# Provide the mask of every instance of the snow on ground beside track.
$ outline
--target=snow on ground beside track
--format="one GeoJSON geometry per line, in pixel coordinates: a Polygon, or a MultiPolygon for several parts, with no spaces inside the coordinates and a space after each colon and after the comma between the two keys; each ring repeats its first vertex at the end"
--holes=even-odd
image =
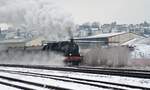
{"type": "MultiPolygon", "coordinates": [[[[0,78],[0,81],[7,83],[10,83],[14,85],[17,85],[29,88],[36,90],[50,90],[45,88],[44,88],[32,85],[30,85],[18,82],[12,81],[7,80],[3,79],[0,78]]],[[[11,89],[0,89],[1,90],[13,90],[11,89]]],[[[2,73],[0,73],[0,75],[3,75],[8,76],[2,73]]],[[[18,78],[19,78],[19,77],[18,76],[18,78]]],[[[23,78],[23,77],[22,76],[22,78],[23,78]]],[[[16,89],[15,88],[15,90],[16,90],[16,89]]]]}
{"type": "MultiPolygon", "coordinates": [[[[92,86],[80,84],[75,83],[71,82],[67,82],[56,80],[45,78],[37,77],[29,76],[21,75],[13,74],[2,72],[0,72],[0,75],[6,76],[18,79],[29,81],[39,83],[44,85],[48,84],[46,85],[50,85],[58,87],[64,87],[65,89],[65,87],[70,89],[77,90],[105,90],[105,89],[92,86]]],[[[40,89],[39,89],[37,90],[42,90],[40,89]]],[[[106,90],[108,90],[107,88],[106,90]]]]}
{"type": "Polygon", "coordinates": [[[142,44],[135,44],[135,49],[132,53],[132,58],[150,58],[150,45],[142,44]]]}
{"type": "MultiPolygon", "coordinates": [[[[141,68],[142,65],[142,70],[144,65],[144,68],[148,66],[150,66],[150,38],[135,38],[137,39],[130,40],[130,41],[123,44],[124,45],[134,46],[135,50],[134,48],[134,51],[131,52],[131,61],[129,61],[128,65],[131,66],[133,67],[131,68],[141,68]]],[[[125,68],[129,68],[131,67],[127,67],[125,68]]],[[[150,70],[149,68],[148,70],[150,70]]]]}
{"type": "Polygon", "coordinates": [[[134,39],[126,43],[125,45],[130,45],[135,46],[135,49],[132,53],[132,58],[150,58],[150,51],[149,53],[150,49],[150,38],[136,38],[138,39],[134,39]]]}
{"type": "Polygon", "coordinates": [[[146,87],[150,88],[150,79],[138,78],[125,77],[117,76],[106,75],[96,74],[81,73],[75,72],[60,71],[48,70],[33,69],[19,68],[21,69],[17,68],[19,69],[13,68],[11,68],[7,67],[9,68],[4,67],[0,67],[0,69],[15,70],[22,71],[31,72],[45,74],[53,75],[64,76],[78,78],[87,79],[91,80],[104,81],[108,82],[117,83],[131,85],[137,86],[146,87]]]}
{"type": "Polygon", "coordinates": [[[22,89],[18,89],[13,87],[0,84],[0,90],[20,90],[22,89]]]}

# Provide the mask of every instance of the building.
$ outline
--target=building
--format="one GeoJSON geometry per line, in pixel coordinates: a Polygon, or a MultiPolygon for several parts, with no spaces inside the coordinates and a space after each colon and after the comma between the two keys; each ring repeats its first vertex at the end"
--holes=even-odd
{"type": "Polygon", "coordinates": [[[7,47],[21,47],[25,46],[26,40],[24,39],[17,38],[19,39],[11,39],[1,40],[0,42],[0,46],[7,47]]]}
{"type": "Polygon", "coordinates": [[[19,38],[8,39],[2,40],[0,42],[0,46],[9,48],[20,47],[28,47],[37,46],[41,46],[43,41],[46,39],[43,37],[35,37],[31,39],[19,38]]]}
{"type": "Polygon", "coordinates": [[[42,42],[45,41],[45,38],[43,37],[35,37],[25,43],[25,46],[40,46],[44,43],[42,42]]]}
{"type": "Polygon", "coordinates": [[[86,46],[84,47],[91,46],[89,47],[93,46],[92,47],[96,45],[97,46],[111,46],[122,45],[122,44],[134,39],[138,38],[142,38],[142,36],[132,33],[128,32],[122,32],[118,33],[112,33],[100,34],[92,36],[77,38],[75,38],[75,41],[82,47],[86,46]]]}
{"type": "Polygon", "coordinates": [[[79,35],[77,36],[84,37],[94,35],[101,33],[103,32],[100,30],[100,26],[99,23],[93,22],[95,23],[89,24],[91,23],[85,23],[87,24],[80,25],[76,28],[78,28],[79,35]]]}

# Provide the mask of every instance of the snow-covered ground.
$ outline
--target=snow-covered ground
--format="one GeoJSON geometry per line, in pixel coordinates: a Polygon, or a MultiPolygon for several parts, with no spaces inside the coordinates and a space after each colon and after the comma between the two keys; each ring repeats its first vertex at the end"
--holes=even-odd
{"type": "Polygon", "coordinates": [[[0,83],[0,90],[21,90],[10,86],[2,85],[0,83]]]}
{"type": "Polygon", "coordinates": [[[142,67],[144,70],[145,67],[147,67],[150,65],[150,38],[137,38],[132,40],[131,40],[123,44],[124,45],[134,46],[134,50],[132,51],[131,52],[131,61],[128,62],[131,64],[130,66],[134,65],[133,66],[137,65],[135,66],[140,66],[138,67],[144,66],[144,67],[144,69],[143,67],[142,67]]]}
{"type": "Polygon", "coordinates": [[[132,53],[132,58],[150,58],[150,45],[144,44],[133,44],[135,45],[135,49],[132,53]]]}
{"type": "MultiPolygon", "coordinates": [[[[9,68],[0,67],[0,69],[9,70],[15,70],[20,71],[31,72],[45,74],[61,76],[65,76],[69,77],[78,78],[86,79],[90,80],[103,81],[115,83],[131,85],[137,86],[146,87],[150,88],[150,79],[138,78],[125,77],[115,76],[108,75],[92,74],[83,73],[73,72],[61,71],[47,70],[33,69],[19,68],[15,69],[17,68],[13,68],[7,67],[9,68]]],[[[45,84],[49,84],[57,86],[61,86],[77,90],[103,90],[105,90],[100,88],[94,87],[93,87],[86,85],[77,84],[64,82],[63,81],[59,81],[51,79],[37,78],[35,79],[34,77],[30,76],[26,76],[14,75],[6,73],[4,73],[0,72],[1,75],[9,76],[17,78],[20,78],[25,80],[29,80],[45,84]]]]}
{"type": "MultiPolygon", "coordinates": [[[[29,88],[37,90],[50,90],[45,88],[44,88],[32,85],[30,85],[26,84],[13,81],[11,81],[3,79],[0,78],[0,81],[7,83],[11,83],[13,85],[17,85],[29,88]]],[[[6,88],[4,87],[5,88],[1,87],[0,86],[0,90],[18,90],[18,88],[8,89],[12,87],[11,86],[9,87],[10,86],[6,86],[6,88]],[[7,87],[8,87],[9,88],[7,88],[7,87]]],[[[0,75],[7,76],[9,76],[9,74],[5,73],[1,73],[0,71],[0,75]]],[[[25,78],[23,77],[17,77],[20,78],[25,78]]],[[[14,77],[12,74],[11,77],[14,77]]],[[[1,84],[0,83],[0,85],[1,85],[1,84]]]]}
{"type": "MultiPolygon", "coordinates": [[[[36,77],[23,75],[13,74],[8,73],[4,72],[0,72],[0,75],[11,77],[18,79],[29,81],[35,82],[38,83],[45,85],[50,85],[58,87],[64,87],[75,90],[104,90],[101,88],[96,87],[85,85],[79,84],[71,82],[67,82],[56,80],[46,78],[36,77]]],[[[29,85],[26,87],[33,88],[36,90],[41,90],[41,88],[37,87],[31,85],[30,87],[29,85]]],[[[21,86],[26,86],[26,84],[19,83],[15,82],[11,82],[11,83],[16,84],[23,85],[21,86]]],[[[42,90],[44,90],[43,87],[42,90]]],[[[11,81],[6,81],[9,82],[11,81]]],[[[1,78],[0,80],[1,82],[1,78]]]]}
{"type": "Polygon", "coordinates": [[[124,45],[134,46],[135,48],[135,49],[132,53],[132,58],[150,58],[150,51],[149,53],[150,49],[150,38],[138,38],[131,40],[123,44],[124,45]]]}
{"type": "MultiPolygon", "coordinates": [[[[62,87],[66,88],[65,87],[70,89],[77,90],[105,90],[104,88],[100,88],[92,86],[81,84],[72,82],[68,82],[56,80],[47,78],[36,77],[23,75],[16,74],[12,74],[4,72],[0,72],[0,75],[5,76],[11,77],[14,78],[23,80],[30,81],[38,83],[45,85],[50,85],[58,87],[62,87]]],[[[11,68],[7,68],[7,69],[12,70],[17,70],[26,71],[30,72],[28,71],[37,72],[43,74],[44,74],[44,71],[42,70],[38,70],[32,69],[34,70],[26,69],[21,69],[11,68]]],[[[47,72],[50,74],[56,75],[53,71],[49,71],[51,72],[47,72]]],[[[4,69],[6,70],[6,68],[2,68],[0,69],[4,69]]],[[[65,75],[65,72],[61,72],[59,73],[64,73],[65,75]]],[[[35,89],[38,90],[42,90],[40,89],[35,89]]],[[[17,84],[14,82],[13,82],[13,83],[17,84]]],[[[1,78],[0,80],[1,82],[1,78]]]]}

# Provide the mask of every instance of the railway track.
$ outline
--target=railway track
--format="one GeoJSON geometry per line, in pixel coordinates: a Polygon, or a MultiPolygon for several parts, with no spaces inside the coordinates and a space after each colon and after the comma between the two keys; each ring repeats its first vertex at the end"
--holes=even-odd
{"type": "Polygon", "coordinates": [[[148,70],[141,70],[129,69],[125,69],[111,68],[101,68],[95,67],[97,68],[93,67],[77,67],[77,68],[85,70],[93,71],[97,71],[97,73],[111,75],[121,76],[130,77],[141,78],[150,79],[150,71],[148,70]]]}
{"type": "Polygon", "coordinates": [[[81,66],[77,68],[91,69],[98,70],[106,70],[117,71],[130,72],[144,73],[150,73],[150,70],[144,70],[130,69],[124,69],[114,68],[110,68],[96,67],[91,67],[85,66],[81,66]]]}
{"type": "Polygon", "coordinates": [[[34,90],[31,88],[19,85],[17,85],[5,82],[1,81],[0,80],[0,84],[5,85],[11,87],[15,87],[13,88],[17,89],[30,90],[34,90]]]}
{"type": "MultiPolygon", "coordinates": [[[[77,78],[62,76],[54,75],[44,74],[29,72],[16,71],[8,70],[0,70],[0,72],[5,72],[13,74],[16,74],[28,76],[39,77],[51,79],[62,81],[69,82],[77,83],[81,84],[88,85],[101,88],[107,89],[120,90],[135,89],[139,89],[143,90],[143,89],[145,90],[150,89],[150,88],[141,87],[137,86],[134,86],[122,84],[113,83],[101,81],[92,80],[77,78]]],[[[48,88],[52,88],[56,90],[68,90],[70,89],[58,88],[54,87],[50,87],[47,85],[45,86],[44,84],[43,87],[48,88]]],[[[0,76],[0,78],[9,79],[11,79],[12,81],[12,79],[16,81],[16,79],[3,76],[0,76]]],[[[20,82],[24,81],[23,82],[32,84],[37,85],[37,84],[31,82],[27,82],[22,80],[19,80],[19,82],[22,81],[20,82]]],[[[40,85],[41,87],[43,86],[41,85],[40,85]]]]}
{"type": "Polygon", "coordinates": [[[48,89],[53,90],[70,90],[70,89],[59,87],[57,87],[49,85],[45,85],[38,83],[25,80],[18,79],[6,76],[4,76],[0,75],[0,84],[5,85],[12,87],[14,87],[18,89],[29,90],[33,90],[37,89],[40,90],[38,89],[45,90],[50,90],[48,89]]]}
{"type": "MultiPolygon", "coordinates": [[[[39,77],[51,79],[62,81],[67,82],[79,83],[80,84],[88,85],[101,88],[110,89],[120,90],[135,89],[150,90],[150,88],[143,87],[130,85],[124,84],[113,83],[111,82],[100,81],[87,79],[77,78],[65,76],[61,76],[55,75],[44,74],[32,72],[27,72],[7,70],[0,70],[0,72],[5,72],[13,74],[25,75],[28,76],[39,77]]],[[[6,67],[4,66],[9,67],[14,67],[12,66],[17,67],[26,68],[30,69],[28,68],[39,69],[54,70],[59,70],[58,68],[60,68],[60,67],[56,68],[58,67],[53,67],[39,66],[35,66],[19,65],[0,65],[1,66],[6,67]],[[53,68],[55,69],[52,69],[53,68]]],[[[72,69],[76,71],[75,72],[77,72],[76,70],[79,68],[62,68],[61,67],[60,72],[61,70],[64,71],[68,70],[68,69],[71,70],[69,69],[73,70],[72,69]],[[65,70],[63,69],[67,69],[66,70],[65,70]]],[[[89,70],[94,70],[96,71],[100,69],[98,68],[95,69],[91,68],[87,68],[83,67],[79,69],[84,70],[86,69],[89,70]]],[[[83,73],[87,73],[89,72],[85,72],[83,73]]],[[[106,70],[109,71],[109,70],[110,69],[106,70]]],[[[80,70],[79,72],[81,72],[80,70]]]]}
{"type": "Polygon", "coordinates": [[[77,72],[86,73],[97,74],[110,75],[121,76],[130,77],[139,78],[150,79],[150,71],[139,70],[135,70],[129,69],[130,70],[126,69],[118,69],[102,68],[95,68],[79,67],[53,67],[47,66],[31,65],[16,65],[4,64],[0,64],[0,66],[7,67],[12,67],[27,68],[40,69],[49,70],[53,70],[64,71],[77,72]]]}

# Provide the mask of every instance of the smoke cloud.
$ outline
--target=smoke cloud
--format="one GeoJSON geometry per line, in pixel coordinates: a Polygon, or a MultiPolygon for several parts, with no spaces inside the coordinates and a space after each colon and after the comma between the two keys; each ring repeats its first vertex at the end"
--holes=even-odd
{"type": "Polygon", "coordinates": [[[69,30],[75,30],[74,27],[73,19],[72,19],[71,15],[67,14],[64,10],[59,7],[51,0],[0,0],[0,21],[1,23],[5,23],[13,25],[16,29],[17,28],[23,29],[29,32],[33,31],[37,31],[39,34],[44,36],[49,40],[65,40],[70,38],[69,30]]]}
{"type": "MultiPolygon", "coordinates": [[[[31,32],[35,31],[39,34],[36,35],[41,35],[45,37],[47,40],[52,41],[56,40],[54,41],[68,40],[71,36],[72,38],[72,32],[75,30],[73,20],[70,14],[69,14],[62,9],[51,0],[0,0],[0,23],[6,23],[14,28],[22,30],[30,33],[31,32]]],[[[8,52],[5,53],[6,50],[7,52],[7,49],[5,46],[1,46],[0,49],[0,63],[20,64],[28,64],[47,65],[62,65],[63,63],[63,59],[64,59],[63,55],[57,54],[52,52],[48,52],[30,53],[17,52],[10,51],[8,54],[8,52]]]]}
{"type": "Polygon", "coordinates": [[[61,66],[65,65],[63,63],[64,57],[62,55],[54,53],[55,52],[48,52],[50,53],[46,52],[38,51],[39,52],[35,51],[26,52],[18,51],[10,51],[8,52],[1,52],[0,55],[0,63],[3,64],[17,64],[32,65],[50,65],[61,66]]]}
{"type": "Polygon", "coordinates": [[[128,66],[129,56],[129,52],[128,48],[124,47],[113,47],[105,48],[95,47],[97,48],[92,48],[88,51],[85,53],[84,54],[84,60],[83,64],[85,65],[94,66],[101,66],[116,67],[121,67],[128,66]]]}

